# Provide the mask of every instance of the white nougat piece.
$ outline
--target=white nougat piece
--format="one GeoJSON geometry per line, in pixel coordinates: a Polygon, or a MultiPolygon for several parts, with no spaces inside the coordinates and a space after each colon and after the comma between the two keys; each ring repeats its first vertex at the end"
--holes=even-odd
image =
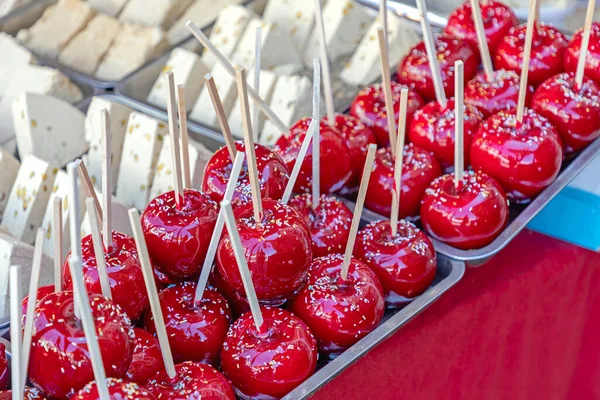
{"type": "MultiPolygon", "coordinates": [[[[278,76],[271,72],[262,70],[260,73],[259,95],[266,103],[270,104],[278,76]]],[[[228,118],[228,121],[233,135],[239,138],[243,138],[244,132],[241,112],[241,108],[234,106],[228,118]]],[[[264,113],[259,112],[259,120],[257,121],[252,120],[252,126],[254,130],[258,123],[258,132],[262,131],[265,119],[264,113]]],[[[254,70],[250,70],[248,73],[248,86],[253,87],[254,77],[254,70]]],[[[250,102],[251,106],[255,106],[251,98],[250,102]]]]}
{"type": "Polygon", "coordinates": [[[153,180],[160,151],[168,131],[168,127],[166,123],[134,111],[130,116],[125,137],[121,162],[121,170],[125,173],[119,173],[116,191],[116,198],[127,207],[135,207],[140,210],[144,209],[148,202],[151,185],[153,180]]]}
{"type": "Polygon", "coordinates": [[[106,80],[119,80],[142,65],[146,61],[155,57],[162,53],[168,46],[164,31],[160,28],[155,28],[129,24],[123,24],[117,34],[116,38],[98,67],[94,75],[99,79],[106,80]]]}
{"type": "Polygon", "coordinates": [[[232,57],[234,63],[247,69],[251,69],[254,65],[256,41],[256,30],[258,26],[262,28],[262,37],[261,45],[263,50],[261,53],[261,69],[266,70],[272,70],[279,66],[289,64],[302,66],[302,59],[300,53],[292,39],[288,33],[273,23],[262,21],[258,19],[250,21],[232,57]]]}
{"type": "MultiPolygon", "coordinates": [[[[162,147],[158,161],[150,195],[150,200],[163,193],[173,190],[173,171],[170,140],[166,140],[162,147]]],[[[214,154],[203,145],[194,141],[189,141],[189,152],[190,174],[192,188],[200,189],[205,166],[214,154]]]]}
{"type": "Polygon", "coordinates": [[[191,33],[185,25],[185,23],[189,20],[195,23],[198,27],[203,28],[213,22],[224,8],[231,4],[240,4],[243,0],[195,0],[195,2],[189,6],[183,15],[173,24],[168,33],[168,39],[171,44],[174,45],[191,36],[191,33]]]}
{"type": "Polygon", "coordinates": [[[31,2],[33,0],[3,0],[0,4],[0,17],[2,17],[15,10],[31,2]]]}
{"type": "Polygon", "coordinates": [[[199,55],[193,52],[180,48],[175,48],[172,52],[163,70],[153,86],[147,99],[149,103],[163,109],[167,108],[168,87],[165,72],[172,71],[176,85],[184,85],[185,91],[186,109],[190,112],[204,84],[204,75],[210,71],[201,60],[199,55]]]}
{"type": "Polygon", "coordinates": [[[119,17],[120,20],[127,23],[132,23],[144,25],[161,27],[167,29],[171,27],[175,21],[194,0],[130,0],[124,7],[119,17]]]}
{"type": "Polygon", "coordinates": [[[310,0],[303,1],[293,0],[269,0],[266,7],[263,17],[265,21],[271,22],[276,24],[287,32],[291,37],[296,45],[297,49],[302,52],[307,44],[307,40],[313,28],[314,24],[315,2],[310,0]]]}
{"type": "Polygon", "coordinates": [[[60,63],[82,73],[89,75],[93,74],[115,38],[120,28],[120,23],[114,18],[103,14],[99,14],[90,21],[87,27],[73,38],[60,54],[59,59],[60,63]]]}
{"type": "Polygon", "coordinates": [[[52,6],[48,7],[42,16],[31,28],[19,32],[18,37],[24,45],[36,53],[52,59],[56,59],[64,48],[79,32],[85,28],[87,24],[94,16],[95,12],[88,3],[80,0],[59,0],[57,4],[52,6]]]}
{"type": "MultiPolygon", "coordinates": [[[[213,77],[221,99],[225,113],[228,115],[236,103],[237,95],[237,87],[235,81],[219,63],[213,67],[211,73],[213,77]]],[[[194,106],[190,115],[190,119],[208,126],[214,127],[218,127],[218,122],[207,86],[204,86],[194,106]]]]}
{"type": "Polygon", "coordinates": [[[19,161],[10,153],[5,149],[0,147],[0,215],[4,212],[8,199],[9,195],[14,184],[17,176],[20,165],[19,161]]]}
{"type": "Polygon", "coordinates": [[[1,99],[11,80],[13,73],[21,67],[21,66],[36,63],[35,58],[30,51],[18,43],[16,39],[9,35],[2,32],[0,32],[0,54],[2,54],[2,62],[0,62],[0,97],[1,99]]]}
{"type": "Polygon", "coordinates": [[[84,157],[84,161],[93,184],[97,187],[101,187],[103,142],[102,137],[101,110],[106,109],[110,116],[111,144],[111,174],[112,190],[114,191],[117,181],[123,148],[123,144],[128,120],[132,110],[128,107],[104,97],[95,96],[92,100],[88,109],[85,121],[85,139],[89,145],[89,151],[84,157]]]}
{"type": "MultiPolygon", "coordinates": [[[[366,34],[352,57],[340,74],[341,79],[348,84],[359,86],[363,86],[370,85],[381,76],[381,63],[377,35],[377,30],[381,25],[379,16],[373,23],[366,34]]],[[[388,12],[388,36],[389,48],[390,68],[395,67],[408,52],[420,39],[420,35],[412,23],[398,17],[392,12],[388,12]]]]}
{"type": "Polygon", "coordinates": [[[97,11],[110,16],[114,17],[118,16],[121,11],[128,0],[88,0],[91,7],[97,11]]]}
{"type": "Polygon", "coordinates": [[[78,109],[65,101],[49,96],[33,93],[23,93],[13,102],[13,119],[19,153],[21,157],[33,155],[53,165],[62,166],[85,153],[89,147],[84,137],[85,115],[78,109]]]}
{"type": "MultiPolygon", "coordinates": [[[[281,76],[277,81],[270,105],[274,112],[286,126],[291,127],[300,117],[311,115],[312,105],[312,82],[310,78],[299,76],[281,76]]],[[[264,125],[262,133],[259,139],[260,143],[271,146],[276,142],[283,133],[271,121],[267,120],[264,125]]]]}
{"type": "Polygon", "coordinates": [[[1,223],[6,226],[9,232],[12,236],[29,244],[33,244],[35,238],[36,230],[40,227],[49,199],[54,181],[58,170],[45,161],[30,155],[24,158],[16,180],[10,193],[7,205],[1,223]]]}
{"type": "MultiPolygon", "coordinates": [[[[230,60],[250,20],[258,17],[244,6],[234,4],[227,7],[220,13],[212,29],[210,36],[210,40],[219,50],[224,55],[230,60]]],[[[216,57],[209,49],[204,49],[202,57],[203,62],[211,69],[217,61],[216,57]]]]}
{"type": "MultiPolygon", "coordinates": [[[[367,8],[350,0],[329,0],[323,10],[323,19],[329,60],[335,60],[342,56],[353,53],[366,33],[374,18],[369,12],[367,8]]],[[[313,59],[319,56],[319,35],[315,28],[312,32],[304,54],[304,61],[305,65],[311,67],[313,64],[313,59]]]]}

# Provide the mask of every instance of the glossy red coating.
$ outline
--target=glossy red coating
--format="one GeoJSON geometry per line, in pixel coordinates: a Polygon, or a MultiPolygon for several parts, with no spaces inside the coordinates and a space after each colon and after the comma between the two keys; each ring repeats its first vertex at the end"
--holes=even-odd
{"type": "MultiPolygon", "coordinates": [[[[594,22],[591,29],[585,68],[584,71],[584,75],[589,78],[593,79],[596,83],[600,85],[600,22],[594,22]]],[[[583,28],[580,28],[574,35],[566,50],[564,62],[564,67],[567,72],[575,73],[576,71],[580,53],[583,28]]]]}
{"type": "MultiPolygon", "coordinates": [[[[361,120],[365,125],[369,126],[375,135],[379,147],[384,147],[389,145],[389,139],[387,117],[387,111],[385,103],[385,95],[380,84],[375,84],[365,88],[360,91],[353,101],[350,110],[351,115],[361,120]]],[[[407,126],[409,126],[415,112],[425,104],[424,99],[414,90],[409,88],[407,107],[407,126]]],[[[391,83],[394,109],[396,122],[398,124],[400,103],[401,90],[409,87],[392,81],[391,83]]]]}
{"type": "MultiPolygon", "coordinates": [[[[480,2],[480,7],[485,34],[490,52],[493,54],[498,45],[507,34],[510,28],[518,24],[518,20],[511,8],[500,2],[492,0],[484,2],[480,2]]],[[[473,11],[470,1],[467,0],[450,14],[445,32],[450,35],[468,42],[473,46],[477,48],[479,47],[473,16],[473,11]]]]}
{"type": "MultiPolygon", "coordinates": [[[[159,298],[174,361],[178,363],[185,361],[201,362],[216,365],[223,342],[232,319],[231,310],[226,300],[215,288],[207,287],[199,305],[194,304],[196,284],[192,282],[185,282],[160,291],[159,298]]],[[[156,330],[153,317],[151,312],[147,312],[145,316],[145,328],[150,332],[155,334],[156,330]]]]}
{"type": "Polygon", "coordinates": [[[431,284],[436,275],[437,261],[435,250],[432,241],[412,223],[402,219],[397,222],[397,236],[392,236],[390,221],[381,221],[370,223],[359,231],[354,249],[354,256],[374,271],[379,279],[386,294],[386,304],[390,307],[397,307],[405,304],[423,293],[431,284]]]}
{"type": "Polygon", "coordinates": [[[571,153],[579,151],[600,136],[600,86],[590,79],[584,77],[582,87],[577,89],[574,74],[562,73],[547,80],[537,89],[533,98],[532,107],[537,113],[549,120],[559,133],[566,153],[571,153]]]}
{"type": "Polygon", "coordinates": [[[385,309],[385,296],[382,286],[374,272],[357,259],[351,258],[347,279],[342,281],[341,274],[343,255],[335,254],[315,259],[310,268],[307,283],[301,292],[291,301],[290,309],[308,325],[317,340],[319,351],[330,357],[334,357],[357,342],[373,330],[382,320],[385,309]]]}
{"type": "Polygon", "coordinates": [[[6,348],[4,344],[0,342],[0,390],[5,390],[9,388],[10,382],[10,371],[7,358],[6,352],[6,348]]]}
{"type": "MultiPolygon", "coordinates": [[[[281,199],[289,178],[289,169],[279,155],[274,151],[260,144],[255,144],[255,151],[258,175],[260,183],[261,196],[264,198],[281,199]]],[[[226,147],[223,147],[216,152],[206,165],[202,185],[202,191],[218,203],[222,201],[231,173],[233,162],[226,147]]],[[[234,192],[232,203],[234,208],[241,204],[246,204],[252,200],[247,161],[245,158],[234,192]]],[[[241,141],[236,141],[236,150],[245,152],[245,144],[241,141]]]]}
{"type": "Polygon", "coordinates": [[[544,118],[531,109],[525,109],[523,123],[518,123],[514,111],[497,113],[485,122],[473,139],[470,152],[472,165],[475,170],[480,170],[498,181],[507,193],[510,200],[519,203],[528,202],[553,182],[559,173],[563,157],[561,140],[555,128],[544,118]]]}
{"type": "MultiPolygon", "coordinates": [[[[49,294],[54,293],[54,288],[55,290],[54,284],[50,285],[41,286],[38,288],[37,299],[37,303],[39,303],[43,298],[49,294]]],[[[25,322],[28,303],[28,296],[26,296],[22,301],[21,305],[23,320],[23,327],[25,322]]]]}
{"type": "MultiPolygon", "coordinates": [[[[351,176],[351,156],[345,139],[340,132],[321,120],[320,125],[320,188],[322,193],[331,193],[339,190],[344,186],[351,176]]],[[[292,171],[312,118],[303,118],[291,127],[288,134],[280,137],[277,141],[274,149],[281,157],[290,171],[292,171]]],[[[304,160],[294,187],[294,192],[298,193],[311,191],[312,185],[312,152],[308,151],[304,160]]]]}
{"type": "MultiPolygon", "coordinates": [[[[136,383],[124,381],[122,379],[108,378],[107,381],[108,388],[111,399],[118,400],[156,400],[155,396],[152,394],[145,388],[136,383]]],[[[89,383],[74,396],[70,400],[101,400],[95,381],[89,383]]]]}
{"type": "Polygon", "coordinates": [[[236,398],[232,386],[222,374],[212,367],[206,364],[191,362],[188,361],[175,366],[177,378],[174,383],[170,380],[165,370],[160,371],[148,381],[146,387],[155,395],[157,400],[235,400],[236,398]]]}
{"type": "MultiPolygon", "coordinates": [[[[49,396],[56,399],[66,399],[74,394],[94,378],[86,340],[81,322],[74,314],[74,307],[72,290],[48,295],[37,306],[33,323],[32,342],[28,374],[33,385],[49,396]]],[[[90,294],[90,306],[98,333],[98,339],[103,360],[106,376],[120,378],[125,375],[132,359],[134,344],[134,332],[129,320],[119,307],[107,299],[97,294],[90,294]]]]}
{"type": "MultiPolygon", "coordinates": [[[[550,77],[559,73],[563,72],[563,60],[568,42],[565,36],[557,29],[552,26],[540,23],[534,32],[531,53],[528,77],[528,84],[532,85],[536,87],[550,77]]],[[[493,58],[494,68],[498,70],[500,69],[511,70],[520,75],[523,64],[523,56],[526,33],[526,23],[512,28],[499,45],[493,58]]]]}
{"type": "MultiPolygon", "coordinates": [[[[375,135],[372,129],[366,125],[359,119],[350,115],[337,113],[335,116],[335,127],[342,135],[349,150],[351,165],[351,175],[350,177],[340,192],[351,193],[357,192],[366,158],[369,144],[377,144],[375,135]]],[[[327,123],[326,118],[322,121],[327,123]]]]}
{"type": "Polygon", "coordinates": [[[218,204],[207,195],[193,189],[185,189],[181,209],[176,206],[175,195],[173,191],[164,193],[151,200],[142,215],[141,221],[150,256],[156,264],[160,265],[163,271],[177,278],[190,278],[198,275],[203,264],[218,214],[218,204]]]}
{"type": "Polygon", "coordinates": [[[332,196],[326,195],[321,195],[318,205],[314,210],[312,206],[312,194],[304,193],[291,198],[288,204],[303,216],[310,230],[312,241],[312,253],[314,258],[323,256],[330,254],[340,253],[344,251],[349,235],[353,214],[343,202],[332,196]]]}
{"type": "MultiPolygon", "coordinates": [[[[465,103],[474,107],[481,111],[486,118],[500,111],[506,111],[516,109],[518,102],[518,98],[520,77],[515,71],[497,70],[493,72],[489,83],[486,77],[485,73],[481,72],[474,78],[467,83],[465,87],[465,103]]],[[[525,106],[529,107],[534,90],[532,85],[528,85],[526,96],[525,106]]]]}
{"type": "Polygon", "coordinates": [[[235,319],[244,313],[250,310],[248,300],[243,296],[235,291],[224,279],[220,273],[218,268],[213,267],[209,282],[226,298],[232,310],[232,314],[235,319]]]}
{"type": "Polygon", "coordinates": [[[126,374],[126,379],[131,382],[134,382],[140,385],[144,385],[149,378],[164,367],[163,361],[158,339],[148,332],[140,328],[134,328],[134,342],[133,357],[126,374]]]}
{"type": "MultiPolygon", "coordinates": [[[[435,100],[429,103],[415,113],[414,118],[408,130],[408,134],[409,140],[417,146],[433,153],[440,163],[442,168],[446,171],[452,171],[454,166],[455,140],[455,113],[454,109],[455,105],[454,99],[448,99],[447,106],[444,110],[435,100]]],[[[465,166],[469,166],[469,150],[472,137],[477,131],[483,120],[483,115],[478,109],[467,104],[464,109],[464,160],[465,166]]]]}
{"type": "Polygon", "coordinates": [[[221,353],[222,370],[227,378],[231,380],[241,398],[261,399],[280,399],[308,378],[315,372],[318,355],[315,338],[304,322],[290,312],[278,308],[260,307],[264,322],[259,333],[256,328],[251,313],[245,313],[230,328],[221,353]]]}
{"type": "MultiPolygon", "coordinates": [[[[438,34],[433,37],[436,43],[437,59],[441,73],[445,93],[448,98],[454,96],[454,67],[455,61],[462,60],[464,63],[464,78],[465,82],[473,78],[478,71],[480,59],[478,51],[466,41],[460,40],[446,34],[438,34]]],[[[411,49],[409,53],[403,60],[398,68],[398,75],[397,80],[401,83],[415,88],[418,93],[427,101],[431,101],[436,99],[432,77],[424,42],[422,41],[411,49]]]]}
{"type": "MultiPolygon", "coordinates": [[[[263,199],[263,219],[258,223],[254,220],[252,204],[248,204],[238,207],[235,211],[237,227],[245,253],[246,258],[258,299],[265,304],[281,304],[297,290],[305,280],[312,256],[310,231],[303,217],[292,208],[270,199],[263,199]]],[[[225,280],[237,293],[244,295],[244,288],[228,233],[224,233],[217,251],[217,265],[221,274],[225,280]]]]}
{"type": "MultiPolygon", "coordinates": [[[[127,235],[114,231],[112,231],[112,245],[109,251],[105,251],[105,260],[112,296],[115,303],[120,306],[131,320],[136,320],[141,317],[144,310],[149,304],[142,271],[134,239],[127,235]]],[[[92,293],[101,294],[101,288],[92,237],[88,235],[82,239],[82,256],[84,279],[87,290],[92,293]]],[[[63,289],[72,289],[72,283],[67,260],[63,268],[63,289]]],[[[66,259],[69,259],[70,251],[66,259]]]]}
{"type": "Polygon", "coordinates": [[[421,222],[425,231],[433,238],[457,248],[465,250],[481,248],[492,242],[502,231],[507,223],[509,214],[508,203],[505,192],[497,181],[481,172],[466,171],[462,185],[457,191],[454,184],[454,174],[447,174],[435,180],[427,190],[421,206],[421,222]]]}
{"type": "MultiPolygon", "coordinates": [[[[401,197],[399,215],[402,218],[418,216],[420,204],[426,189],[433,180],[443,173],[437,160],[432,153],[410,143],[404,146],[401,185],[401,197]]],[[[387,217],[391,215],[392,192],[394,185],[394,172],[395,160],[389,147],[377,151],[374,165],[368,187],[365,202],[365,206],[370,210],[387,217]]]]}
{"type": "MultiPolygon", "coordinates": [[[[23,400],[51,400],[44,396],[38,389],[26,387],[24,393],[23,400]]],[[[12,400],[12,390],[3,390],[0,394],[0,400],[12,400]]]]}

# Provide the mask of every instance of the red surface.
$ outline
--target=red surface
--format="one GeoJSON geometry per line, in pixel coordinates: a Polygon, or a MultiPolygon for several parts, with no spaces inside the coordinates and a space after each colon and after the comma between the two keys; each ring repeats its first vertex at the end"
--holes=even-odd
{"type": "Polygon", "coordinates": [[[443,297],[388,340],[379,346],[314,396],[315,400],[338,399],[402,399],[519,400],[534,399],[555,400],[600,398],[600,359],[597,342],[600,332],[600,255],[532,232],[523,232],[515,241],[483,267],[468,269],[464,278],[443,297]]]}

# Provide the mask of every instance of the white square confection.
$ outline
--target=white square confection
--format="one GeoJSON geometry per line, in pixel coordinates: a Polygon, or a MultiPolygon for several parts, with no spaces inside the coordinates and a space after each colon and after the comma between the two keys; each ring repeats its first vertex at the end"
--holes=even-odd
{"type": "Polygon", "coordinates": [[[101,187],[102,177],[102,138],[101,111],[104,109],[108,110],[110,117],[111,143],[111,174],[112,190],[114,191],[117,181],[123,148],[123,144],[128,120],[132,110],[128,107],[117,102],[112,101],[108,98],[96,96],[92,100],[87,112],[85,120],[85,138],[90,147],[88,153],[84,156],[84,160],[93,184],[97,187],[101,187]]]}
{"type": "Polygon", "coordinates": [[[9,85],[13,73],[20,67],[24,65],[33,64],[36,62],[35,58],[28,49],[19,44],[15,38],[0,31],[0,54],[2,54],[2,61],[0,64],[0,99],[3,95],[3,94],[9,85]]]}
{"type": "Polygon", "coordinates": [[[84,137],[84,131],[85,115],[78,109],[65,101],[49,96],[33,93],[24,93],[15,99],[13,103],[13,120],[16,134],[17,144],[20,156],[24,157],[31,154],[53,165],[62,166],[80,156],[87,151],[88,145],[84,137]]]}
{"type": "MultiPolygon", "coordinates": [[[[323,10],[323,19],[329,60],[335,60],[339,57],[353,53],[366,33],[374,18],[369,12],[367,8],[351,0],[329,0],[323,10]]],[[[304,54],[304,62],[306,66],[312,66],[314,58],[319,56],[319,38],[317,29],[313,29],[309,41],[304,54]]]]}
{"type": "Polygon", "coordinates": [[[103,14],[99,14],[91,20],[86,28],[74,37],[61,53],[58,59],[60,63],[82,73],[89,75],[93,74],[115,38],[120,28],[120,23],[114,18],[103,14]]]}
{"type": "MultiPolygon", "coordinates": [[[[218,62],[214,66],[211,72],[220,96],[226,116],[228,115],[236,104],[237,94],[237,88],[235,80],[229,74],[218,62]]],[[[211,127],[217,127],[218,123],[217,116],[207,87],[205,84],[194,106],[190,115],[190,119],[211,127]]]]}
{"type": "Polygon", "coordinates": [[[4,212],[8,199],[9,195],[14,184],[17,176],[20,165],[19,161],[5,149],[0,147],[0,215],[4,212]]]}
{"type": "Polygon", "coordinates": [[[121,11],[128,0],[88,0],[91,7],[97,11],[110,16],[114,17],[118,16],[121,11]]]}
{"type": "Polygon", "coordinates": [[[302,52],[306,46],[307,40],[313,28],[315,15],[315,1],[281,0],[269,0],[265,9],[263,17],[265,21],[271,22],[276,24],[287,32],[291,37],[295,43],[298,50],[302,52]]]}
{"type": "Polygon", "coordinates": [[[137,112],[132,112],[130,116],[125,137],[121,162],[121,170],[127,173],[120,173],[117,181],[116,196],[118,201],[129,207],[135,207],[139,210],[144,209],[148,202],[151,185],[153,180],[160,151],[165,139],[168,140],[168,127],[166,123],[137,112]]]}
{"type": "Polygon", "coordinates": [[[0,5],[0,17],[2,17],[32,1],[33,0],[3,0],[3,1],[0,5]]]}
{"type": "Polygon", "coordinates": [[[180,48],[175,48],[172,52],[163,70],[153,86],[147,99],[149,103],[163,109],[167,108],[168,87],[164,73],[168,71],[172,72],[174,76],[175,85],[184,85],[185,93],[186,108],[188,112],[192,110],[194,104],[200,93],[201,88],[204,84],[204,75],[210,71],[201,60],[199,55],[193,52],[180,48]]]}
{"type": "Polygon", "coordinates": [[[119,17],[120,20],[127,23],[134,23],[149,26],[156,26],[166,29],[170,28],[175,21],[194,0],[130,0],[124,7],[119,17]]]}
{"type": "Polygon", "coordinates": [[[36,232],[40,226],[48,203],[55,177],[58,171],[48,163],[31,155],[24,158],[16,180],[10,193],[8,201],[2,220],[2,224],[6,226],[10,234],[16,238],[30,244],[34,243],[36,232]]]}
{"type": "MultiPolygon", "coordinates": [[[[131,236],[133,236],[133,232],[129,220],[128,211],[130,207],[128,207],[118,201],[115,196],[112,196],[111,208],[112,216],[111,220],[112,222],[112,230],[131,236]]],[[[82,238],[91,234],[91,230],[89,218],[89,214],[87,213],[87,209],[85,209],[81,225],[81,236],[82,238]]],[[[102,198],[102,193],[96,189],[96,194],[99,200],[102,198]]]]}

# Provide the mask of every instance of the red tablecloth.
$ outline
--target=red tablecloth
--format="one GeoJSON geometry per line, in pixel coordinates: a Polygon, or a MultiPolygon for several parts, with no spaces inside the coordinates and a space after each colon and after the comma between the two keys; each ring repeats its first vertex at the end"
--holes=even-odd
{"type": "Polygon", "coordinates": [[[560,400],[569,399],[600,399],[600,255],[532,232],[524,232],[502,252],[483,267],[468,269],[462,281],[449,291],[442,298],[391,338],[378,347],[315,395],[314,399],[461,399],[511,400],[528,399],[560,400]]]}

